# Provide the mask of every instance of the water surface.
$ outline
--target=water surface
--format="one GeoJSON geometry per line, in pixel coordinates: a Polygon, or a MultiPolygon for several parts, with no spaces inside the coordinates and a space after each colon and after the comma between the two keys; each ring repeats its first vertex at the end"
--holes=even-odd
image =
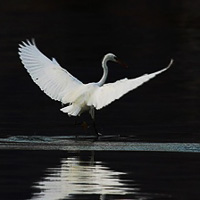
{"type": "Polygon", "coordinates": [[[0,157],[1,161],[0,166],[0,195],[2,199],[12,200],[21,199],[43,199],[47,200],[68,199],[107,199],[111,200],[116,199],[148,199],[198,199],[200,194],[199,189],[200,180],[199,171],[200,163],[199,154],[188,153],[130,152],[122,152],[114,151],[110,152],[90,151],[14,151],[0,151],[0,157]]]}

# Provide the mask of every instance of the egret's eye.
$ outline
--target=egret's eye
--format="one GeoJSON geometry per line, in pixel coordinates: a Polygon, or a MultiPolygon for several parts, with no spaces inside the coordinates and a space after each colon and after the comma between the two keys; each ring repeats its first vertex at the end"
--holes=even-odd
{"type": "Polygon", "coordinates": [[[118,59],[115,55],[114,59],[117,61],[118,59]]]}

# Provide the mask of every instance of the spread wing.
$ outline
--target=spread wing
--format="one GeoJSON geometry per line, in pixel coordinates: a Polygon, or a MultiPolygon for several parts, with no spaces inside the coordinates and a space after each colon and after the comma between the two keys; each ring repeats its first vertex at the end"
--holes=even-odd
{"type": "Polygon", "coordinates": [[[170,67],[173,62],[173,60],[171,60],[170,64],[165,68],[161,70],[150,74],[146,74],[137,78],[131,79],[127,79],[127,78],[117,81],[114,83],[105,84],[101,87],[97,88],[93,94],[91,96],[88,102],[89,107],[90,106],[94,106],[96,109],[100,109],[105,106],[106,106],[115,100],[118,99],[130,91],[137,88],[138,87],[144,83],[155,77],[157,75],[165,71],[170,67]]]}
{"type": "MultiPolygon", "coordinates": [[[[55,100],[61,101],[63,103],[68,103],[70,102],[68,98],[69,94],[71,95],[79,88],[84,84],[70,74],[67,70],[63,69],[53,57],[52,61],[39,51],[39,50],[36,46],[34,40],[31,42],[27,40],[27,42],[23,42],[19,46],[19,55],[22,62],[24,66],[30,75],[32,79],[40,88],[43,91],[50,97],[55,100]]],[[[71,101],[71,96],[70,99],[71,101]]]]}

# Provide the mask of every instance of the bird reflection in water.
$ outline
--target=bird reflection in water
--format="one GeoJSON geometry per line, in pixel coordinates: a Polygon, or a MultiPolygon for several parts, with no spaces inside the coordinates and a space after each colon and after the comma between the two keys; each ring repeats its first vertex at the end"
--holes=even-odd
{"type": "Polygon", "coordinates": [[[41,191],[40,193],[36,193],[33,195],[32,200],[37,200],[41,199],[46,200],[71,199],[75,199],[75,195],[99,195],[99,200],[104,200],[106,197],[106,195],[123,195],[136,193],[137,189],[133,187],[129,181],[129,183],[122,179],[124,172],[118,172],[113,170],[106,166],[100,161],[95,161],[92,159],[89,161],[80,161],[79,157],[73,156],[74,157],[63,158],[61,161],[61,165],[55,168],[48,168],[45,173],[45,177],[41,181],[34,183],[34,188],[41,191]]]}

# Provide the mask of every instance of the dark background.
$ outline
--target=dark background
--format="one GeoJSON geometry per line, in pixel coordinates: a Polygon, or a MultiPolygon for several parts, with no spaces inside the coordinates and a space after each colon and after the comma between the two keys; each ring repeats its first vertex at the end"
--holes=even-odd
{"type": "MultiPolygon", "coordinates": [[[[164,68],[173,57],[175,63],[169,70],[127,95],[96,113],[98,130],[104,135],[113,135],[130,136],[135,140],[145,141],[182,142],[200,142],[199,123],[199,102],[200,30],[200,1],[196,0],[187,1],[169,0],[84,0],[63,0],[51,1],[37,0],[33,1],[23,0],[14,1],[0,1],[0,92],[1,96],[0,105],[0,138],[15,135],[55,135],[92,134],[92,128],[86,134],[80,126],[74,126],[74,118],[60,112],[61,105],[45,95],[31,79],[21,63],[17,53],[18,44],[23,40],[35,38],[38,48],[50,58],[55,57],[59,63],[75,76],[85,83],[99,80],[102,75],[101,60],[104,54],[110,52],[114,53],[128,64],[129,68],[125,69],[115,64],[110,63],[108,82],[112,82],[125,77],[132,78],[164,68]]],[[[94,159],[114,171],[120,171],[125,173],[125,180],[135,183],[134,188],[138,189],[138,196],[127,196],[123,198],[168,199],[199,199],[199,154],[190,153],[132,152],[102,152],[95,152],[94,159]]],[[[6,151],[0,150],[0,198],[7,199],[29,199],[40,191],[32,187],[48,176],[48,168],[54,169],[59,168],[62,158],[77,157],[83,161],[89,161],[92,153],[88,152],[78,152],[74,155],[64,151],[6,151]]],[[[72,199],[91,199],[92,195],[75,196],[72,199]]],[[[89,120],[88,114],[84,114],[79,120],[89,120]]]]}
{"type": "MultiPolygon", "coordinates": [[[[50,58],[55,57],[60,64],[76,77],[85,83],[99,80],[102,75],[101,60],[104,54],[111,52],[115,54],[128,64],[129,68],[124,69],[117,65],[110,63],[108,83],[125,77],[132,78],[161,69],[167,66],[172,57],[175,64],[166,72],[160,75],[146,84],[96,113],[98,130],[103,134],[110,134],[131,135],[137,140],[160,141],[185,141],[196,142],[200,141],[199,124],[199,98],[200,34],[200,2],[196,0],[189,1],[167,0],[162,1],[156,0],[126,0],[122,1],[112,0],[107,1],[103,0],[68,0],[46,1],[42,0],[28,1],[24,0],[14,1],[0,2],[0,91],[1,95],[0,106],[0,133],[2,137],[12,135],[60,135],[85,134],[81,127],[74,127],[74,118],[60,112],[61,105],[47,97],[31,79],[20,62],[17,52],[18,44],[23,40],[34,38],[39,49],[50,58]]],[[[89,120],[87,115],[83,115],[80,120],[89,120]]],[[[92,130],[88,129],[88,134],[92,134],[92,130]]]]}

